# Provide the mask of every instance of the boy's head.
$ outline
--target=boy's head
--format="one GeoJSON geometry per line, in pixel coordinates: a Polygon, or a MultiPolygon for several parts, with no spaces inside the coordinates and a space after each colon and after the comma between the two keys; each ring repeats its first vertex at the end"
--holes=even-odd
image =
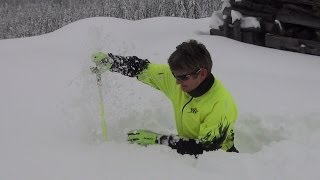
{"type": "Polygon", "coordinates": [[[182,90],[187,93],[192,91],[196,89],[207,77],[210,73],[212,68],[212,62],[210,54],[206,48],[203,44],[199,43],[195,40],[191,40],[187,42],[184,42],[176,47],[176,51],[172,53],[168,60],[169,65],[173,75],[176,79],[177,84],[180,84],[182,90]]]}
{"type": "Polygon", "coordinates": [[[199,43],[195,40],[191,40],[187,42],[184,42],[176,47],[176,49],[171,55],[168,60],[168,64],[169,64],[171,70],[179,70],[194,71],[201,68],[206,69],[207,69],[207,71],[211,72],[212,66],[212,60],[210,54],[206,48],[203,44],[199,43]]]}

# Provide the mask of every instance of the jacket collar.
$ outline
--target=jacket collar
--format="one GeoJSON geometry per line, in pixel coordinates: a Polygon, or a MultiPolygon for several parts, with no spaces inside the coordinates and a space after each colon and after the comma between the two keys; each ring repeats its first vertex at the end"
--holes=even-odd
{"type": "Polygon", "coordinates": [[[214,83],[215,79],[212,73],[209,73],[211,74],[206,77],[206,78],[197,88],[190,92],[188,94],[193,97],[199,97],[206,93],[211,88],[214,83]]]}

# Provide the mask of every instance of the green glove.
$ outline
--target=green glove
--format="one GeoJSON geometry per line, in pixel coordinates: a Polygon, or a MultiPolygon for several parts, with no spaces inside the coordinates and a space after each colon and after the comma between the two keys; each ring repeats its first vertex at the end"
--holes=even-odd
{"type": "Polygon", "coordinates": [[[90,68],[93,73],[99,73],[101,74],[105,72],[110,70],[111,69],[113,60],[106,54],[102,52],[96,52],[92,54],[91,58],[92,62],[96,64],[96,67],[92,67],[90,68]]]}
{"type": "Polygon", "coordinates": [[[136,143],[137,144],[146,146],[147,145],[157,144],[159,143],[159,139],[161,136],[162,135],[146,130],[133,130],[128,133],[128,137],[127,140],[132,143],[136,143]]]}

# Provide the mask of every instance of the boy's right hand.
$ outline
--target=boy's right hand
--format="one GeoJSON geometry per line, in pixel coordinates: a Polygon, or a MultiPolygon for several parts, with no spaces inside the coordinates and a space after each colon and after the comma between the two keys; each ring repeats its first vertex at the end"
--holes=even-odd
{"type": "Polygon", "coordinates": [[[110,70],[112,66],[112,62],[113,60],[106,54],[102,52],[96,52],[92,54],[91,58],[92,62],[96,64],[96,67],[92,67],[90,68],[92,72],[97,74],[97,73],[101,74],[107,71],[111,71],[110,70]]]}

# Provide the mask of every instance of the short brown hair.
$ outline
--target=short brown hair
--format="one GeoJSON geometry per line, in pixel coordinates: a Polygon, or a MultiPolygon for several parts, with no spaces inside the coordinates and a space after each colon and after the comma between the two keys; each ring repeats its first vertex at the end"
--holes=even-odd
{"type": "Polygon", "coordinates": [[[211,72],[212,66],[212,60],[210,54],[206,48],[203,44],[199,43],[195,40],[189,40],[191,41],[181,43],[181,44],[177,46],[175,51],[171,54],[168,60],[168,64],[169,64],[171,70],[183,70],[187,69],[190,70],[194,70],[202,68],[204,68],[211,72]]]}

